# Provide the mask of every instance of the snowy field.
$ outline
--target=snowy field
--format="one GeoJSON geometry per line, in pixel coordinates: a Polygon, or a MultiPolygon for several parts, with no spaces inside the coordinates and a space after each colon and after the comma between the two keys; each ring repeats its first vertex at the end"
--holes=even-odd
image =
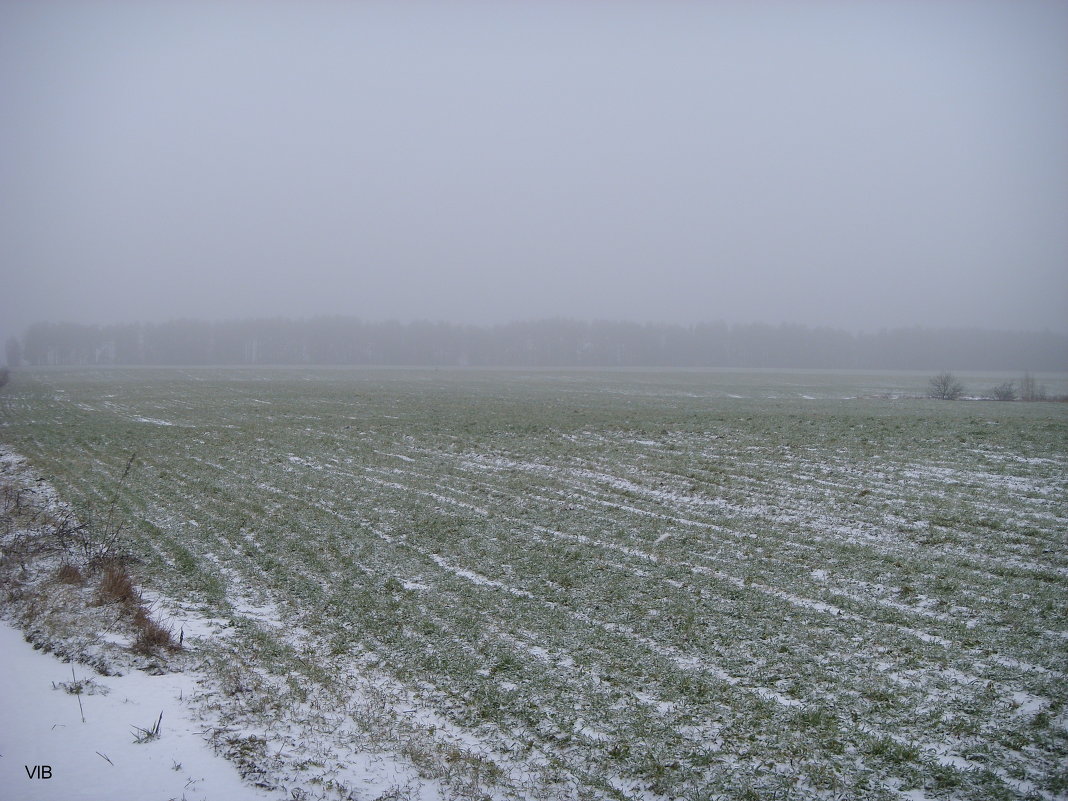
{"type": "MultiPolygon", "coordinates": [[[[926,375],[756,372],[529,372],[290,369],[24,370],[0,393],[0,440],[31,467],[81,518],[102,521],[112,508],[123,520],[122,543],[152,608],[184,638],[166,673],[198,677],[186,704],[207,752],[229,757],[252,797],[390,799],[1050,799],[1068,796],[1068,404],[926,401],[926,375]]],[[[964,376],[968,386],[981,390],[1014,376],[964,376]]],[[[125,724],[151,724],[154,697],[125,724]]],[[[1065,392],[1063,378],[1042,377],[1052,394],[1065,392]]],[[[54,692],[70,712],[76,699],[54,692]]]]}

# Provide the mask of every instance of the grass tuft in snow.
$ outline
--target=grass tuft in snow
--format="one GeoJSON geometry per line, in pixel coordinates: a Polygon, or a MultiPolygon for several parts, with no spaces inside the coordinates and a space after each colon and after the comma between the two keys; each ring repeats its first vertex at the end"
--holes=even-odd
{"type": "Polygon", "coordinates": [[[162,733],[161,725],[163,713],[162,711],[154,723],[146,728],[136,726],[132,726],[135,739],[134,743],[146,743],[160,738],[162,733]]]}

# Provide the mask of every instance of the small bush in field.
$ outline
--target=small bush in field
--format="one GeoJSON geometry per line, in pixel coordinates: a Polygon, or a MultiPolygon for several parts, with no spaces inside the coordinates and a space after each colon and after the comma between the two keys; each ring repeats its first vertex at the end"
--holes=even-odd
{"type": "Polygon", "coordinates": [[[964,393],[964,385],[954,377],[952,373],[947,372],[943,372],[930,379],[928,386],[928,396],[931,398],[949,400],[958,400],[964,393]]]}
{"type": "Polygon", "coordinates": [[[1013,401],[1017,399],[1017,393],[1014,381],[1007,381],[992,388],[990,392],[993,399],[999,401],[1013,401]]]}

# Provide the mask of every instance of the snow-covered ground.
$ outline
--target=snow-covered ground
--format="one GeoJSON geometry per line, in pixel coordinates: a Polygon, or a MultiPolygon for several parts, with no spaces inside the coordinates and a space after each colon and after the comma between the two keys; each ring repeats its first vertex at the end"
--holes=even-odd
{"type": "Polygon", "coordinates": [[[224,799],[238,801],[276,797],[243,782],[233,764],[214,754],[204,735],[204,725],[184,701],[198,690],[196,677],[186,673],[151,674],[137,669],[121,676],[103,676],[87,666],[65,663],[53,655],[34,649],[10,623],[0,620],[0,671],[4,676],[0,702],[0,797],[7,799],[54,801],[142,799],[148,801],[224,799]],[[145,736],[159,721],[159,737],[145,736]]]}
{"type": "MultiPolygon", "coordinates": [[[[271,695],[271,678],[249,675],[224,688],[218,670],[212,672],[209,642],[229,639],[234,620],[204,616],[195,605],[137,587],[140,607],[175,634],[180,647],[138,650],[126,607],[98,602],[99,568],[90,580],[65,583],[56,579],[57,570],[72,554],[54,552],[55,526],[73,512],[21,456],[0,444],[0,508],[6,523],[0,558],[9,603],[0,606],[0,673],[6,680],[0,693],[0,799],[125,799],[169,801],[342,798],[372,801],[442,801],[439,783],[421,776],[411,761],[381,748],[353,747],[350,729],[354,718],[382,721],[400,713],[388,708],[389,687],[356,673],[344,677],[351,706],[332,710],[331,725],[293,730],[288,724],[249,714],[241,697],[271,695]],[[308,765],[319,765],[326,776],[307,773],[308,765]],[[366,709],[384,704],[374,717],[366,709]]],[[[282,628],[278,609],[231,588],[233,617],[273,631],[282,628]]],[[[436,729],[448,729],[448,723],[435,717],[427,722],[436,729]]],[[[409,698],[404,706],[410,716],[414,705],[409,698]]]]}

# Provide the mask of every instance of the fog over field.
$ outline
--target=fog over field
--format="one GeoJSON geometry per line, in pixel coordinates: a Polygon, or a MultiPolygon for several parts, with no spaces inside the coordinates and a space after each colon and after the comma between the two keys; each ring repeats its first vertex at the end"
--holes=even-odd
{"type": "Polygon", "coordinates": [[[375,321],[435,320],[482,325],[559,317],[677,324],[781,322],[864,331],[913,326],[1068,331],[1068,4],[1063,2],[875,3],[255,3],[61,2],[0,4],[0,338],[19,336],[34,322],[114,323],[344,315],[375,321]]]}
{"type": "Polygon", "coordinates": [[[718,2],[549,0],[545,2],[0,1],[0,675],[0,797],[416,801],[1060,801],[1068,798],[1068,45],[1068,0],[718,2]]]}

